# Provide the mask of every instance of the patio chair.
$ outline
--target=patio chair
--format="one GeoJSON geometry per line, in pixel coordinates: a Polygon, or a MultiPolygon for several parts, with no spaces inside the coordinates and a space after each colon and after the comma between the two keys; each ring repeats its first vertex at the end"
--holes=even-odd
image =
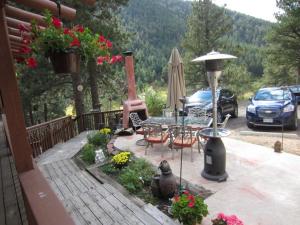
{"type": "MultiPolygon", "coordinates": [[[[161,124],[153,123],[148,123],[150,124],[146,124],[142,127],[144,131],[144,136],[147,143],[147,145],[145,149],[145,155],[147,155],[147,150],[149,147],[149,146],[153,147],[153,144],[159,144],[163,145],[167,140],[169,136],[169,133],[166,131],[164,131],[161,124]]],[[[162,158],[163,156],[163,150],[162,152],[162,158]]]]}
{"type": "Polygon", "coordinates": [[[195,143],[197,139],[195,135],[194,137],[194,133],[192,127],[188,126],[171,126],[169,127],[170,139],[170,144],[172,152],[172,160],[174,157],[173,147],[179,147],[183,148],[186,147],[190,147],[191,149],[191,162],[193,162],[193,146],[195,143]]]}
{"type": "Polygon", "coordinates": [[[230,114],[227,114],[223,122],[221,123],[219,123],[217,124],[218,128],[225,128],[229,119],[231,116],[230,114]]]}
{"type": "MultiPolygon", "coordinates": [[[[200,154],[200,152],[201,147],[203,150],[205,145],[206,145],[208,138],[201,135],[201,130],[199,130],[196,135],[198,143],[198,150],[200,154]]],[[[229,114],[227,114],[223,122],[222,123],[218,123],[217,126],[219,128],[225,128],[229,119],[232,116],[229,114]]]]}
{"type": "MultiPolygon", "coordinates": [[[[140,118],[136,112],[133,112],[129,114],[129,117],[131,121],[134,128],[135,133],[138,134],[145,135],[144,133],[144,129],[142,128],[143,122],[144,121],[140,119],[140,118]]],[[[140,146],[144,146],[148,144],[146,143],[144,138],[142,139],[140,139],[136,141],[136,144],[140,146]]]]}

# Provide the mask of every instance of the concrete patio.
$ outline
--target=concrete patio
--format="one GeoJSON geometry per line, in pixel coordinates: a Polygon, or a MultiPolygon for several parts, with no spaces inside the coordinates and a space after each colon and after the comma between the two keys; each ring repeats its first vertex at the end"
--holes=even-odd
{"type": "MultiPolygon", "coordinates": [[[[228,138],[222,138],[227,150],[227,170],[229,177],[227,181],[221,183],[209,181],[201,177],[200,174],[204,166],[203,153],[198,154],[196,144],[194,150],[194,161],[190,162],[190,149],[184,149],[183,156],[183,178],[190,183],[202,186],[207,189],[211,190],[214,194],[206,199],[209,210],[209,216],[203,221],[202,225],[209,225],[211,220],[217,213],[222,212],[226,214],[234,214],[244,221],[244,225],[283,225],[290,224],[295,225],[300,224],[300,191],[300,178],[299,174],[300,168],[300,157],[298,156],[286,153],[274,153],[272,149],[228,138]]],[[[168,160],[175,175],[179,176],[179,169],[180,151],[176,152],[174,160],[172,160],[172,155],[167,146],[155,145],[153,149],[149,148],[147,156],[144,153],[145,147],[135,145],[136,140],[141,139],[142,135],[132,135],[134,136],[118,137],[114,144],[117,148],[134,152],[137,157],[145,158],[153,164],[158,165],[164,159],[168,160]],[[163,150],[164,158],[160,157],[163,150]]]]}

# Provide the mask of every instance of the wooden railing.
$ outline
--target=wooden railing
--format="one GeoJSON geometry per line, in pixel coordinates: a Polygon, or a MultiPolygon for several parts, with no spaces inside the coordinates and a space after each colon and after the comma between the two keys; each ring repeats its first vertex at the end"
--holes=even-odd
{"type": "Polygon", "coordinates": [[[69,116],[67,116],[43,123],[27,128],[27,134],[28,140],[32,148],[33,152],[33,158],[41,154],[45,151],[53,147],[56,143],[64,142],[72,138],[77,135],[77,131],[74,120],[69,116]]]}
{"type": "Polygon", "coordinates": [[[82,130],[98,130],[105,127],[115,128],[116,126],[121,125],[121,119],[123,110],[114,110],[116,111],[96,112],[92,112],[83,114],[79,119],[78,117],[78,123],[79,127],[82,127],[82,130]]]}
{"type": "Polygon", "coordinates": [[[73,119],[69,116],[64,117],[30,127],[27,128],[27,134],[28,140],[32,148],[33,154],[33,158],[38,156],[58,143],[67,141],[80,133],[80,132],[88,130],[97,130],[106,127],[114,128],[121,124],[122,110],[115,110],[117,111],[95,112],[87,113],[80,116],[75,119],[73,119]]]}

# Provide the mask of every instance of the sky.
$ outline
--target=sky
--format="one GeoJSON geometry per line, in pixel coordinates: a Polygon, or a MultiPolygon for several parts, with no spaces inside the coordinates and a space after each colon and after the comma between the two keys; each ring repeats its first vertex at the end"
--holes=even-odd
{"type": "Polygon", "coordinates": [[[254,17],[259,18],[273,22],[276,22],[274,15],[275,12],[278,12],[278,8],[276,6],[276,0],[212,0],[212,2],[222,7],[225,3],[226,4],[226,8],[246,14],[254,17]]]}

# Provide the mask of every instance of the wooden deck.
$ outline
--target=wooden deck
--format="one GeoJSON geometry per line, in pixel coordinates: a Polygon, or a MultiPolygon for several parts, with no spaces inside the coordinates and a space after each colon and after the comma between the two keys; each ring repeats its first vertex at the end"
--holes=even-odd
{"type": "Polygon", "coordinates": [[[0,225],[26,225],[28,224],[23,200],[19,181],[12,155],[6,145],[6,142],[4,134],[2,121],[0,119],[0,225]]]}
{"type": "Polygon", "coordinates": [[[79,169],[69,156],[74,154],[76,148],[78,152],[80,148],[80,143],[86,138],[82,135],[65,143],[54,151],[50,149],[47,153],[47,157],[44,155],[38,163],[40,169],[58,197],[62,202],[76,224],[81,225],[86,225],[90,224],[95,225],[110,225],[114,224],[127,225],[161,225],[166,223],[157,221],[157,220],[136,205],[112,186],[106,183],[103,184],[99,182],[91,176],[85,171],[79,169]],[[72,154],[67,153],[71,147],[72,145],[72,154]],[[60,161],[58,155],[63,156],[60,161]]]}

